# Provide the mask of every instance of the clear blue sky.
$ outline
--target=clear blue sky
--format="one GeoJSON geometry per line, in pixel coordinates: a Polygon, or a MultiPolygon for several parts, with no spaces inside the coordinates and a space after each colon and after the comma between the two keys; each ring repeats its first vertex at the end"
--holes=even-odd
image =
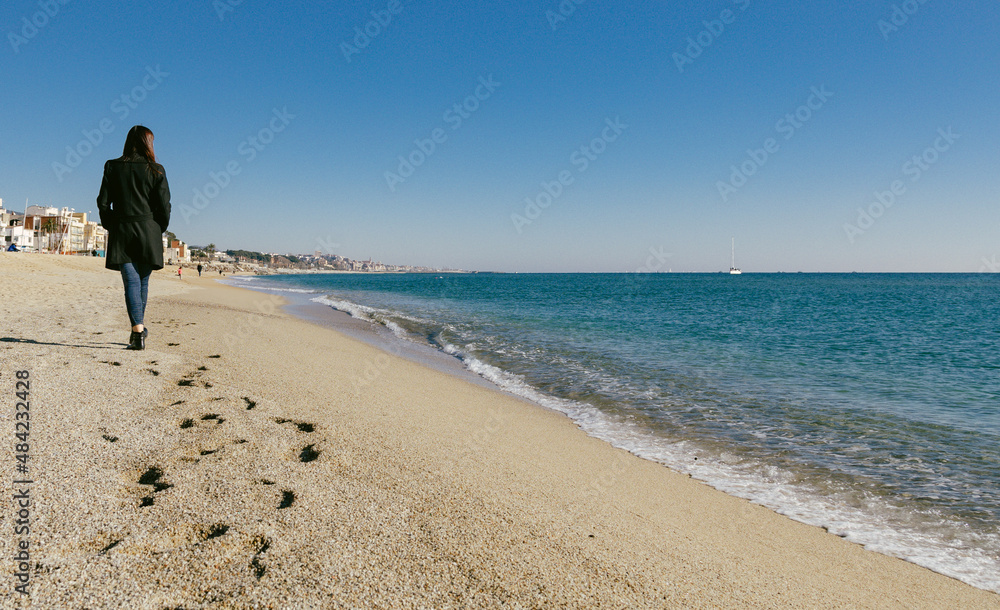
{"type": "Polygon", "coordinates": [[[6,207],[21,210],[25,202],[94,211],[104,160],[120,155],[125,133],[136,122],[150,126],[173,193],[172,231],[189,243],[277,252],[329,252],[385,262],[511,271],[727,270],[732,236],[736,238],[738,264],[746,271],[978,271],[987,260],[1000,269],[1000,6],[993,0],[874,2],[720,0],[692,3],[547,0],[492,3],[355,1],[287,3],[229,0],[103,2],[8,0],[0,9],[0,105],[0,194],[6,207]],[[895,198],[888,208],[876,200],[876,191],[895,198]],[[400,155],[420,164],[399,168],[400,155]],[[859,219],[859,206],[878,215],[859,219]]]}

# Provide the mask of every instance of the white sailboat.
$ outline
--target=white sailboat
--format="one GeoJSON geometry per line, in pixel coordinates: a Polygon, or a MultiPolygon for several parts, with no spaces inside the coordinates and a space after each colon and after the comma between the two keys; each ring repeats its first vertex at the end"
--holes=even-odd
{"type": "Polygon", "coordinates": [[[729,271],[730,275],[738,275],[742,273],[740,269],[736,267],[735,262],[735,239],[733,236],[732,241],[732,260],[731,267],[729,271]]]}

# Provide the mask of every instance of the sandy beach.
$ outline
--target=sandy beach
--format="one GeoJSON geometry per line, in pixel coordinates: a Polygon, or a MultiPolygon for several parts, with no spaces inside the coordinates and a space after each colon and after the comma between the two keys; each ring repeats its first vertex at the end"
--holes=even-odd
{"type": "Polygon", "coordinates": [[[129,333],[119,274],[103,269],[103,259],[4,253],[0,258],[3,329],[0,333],[0,378],[4,394],[2,552],[5,608],[520,608],[585,607],[620,608],[1000,608],[1000,597],[898,559],[870,552],[816,527],[804,525],[589,437],[562,415],[376,349],[332,330],[283,314],[279,297],[219,284],[216,276],[177,278],[173,266],[151,278],[146,351],[123,351],[129,333]],[[30,381],[30,457],[26,474],[15,471],[15,371],[27,371],[30,381]],[[30,496],[30,533],[15,535],[17,495],[30,496]],[[16,592],[19,551],[28,541],[28,598],[16,592]]]}

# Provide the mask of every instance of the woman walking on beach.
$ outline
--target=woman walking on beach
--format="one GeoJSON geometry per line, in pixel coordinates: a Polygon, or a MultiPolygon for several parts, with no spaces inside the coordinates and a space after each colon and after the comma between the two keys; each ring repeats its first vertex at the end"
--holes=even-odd
{"type": "Polygon", "coordinates": [[[143,350],[148,332],[143,323],[147,299],[149,277],[152,271],[163,268],[162,233],[167,230],[170,214],[170,195],[164,168],[156,160],[153,145],[154,135],[147,127],[136,125],[128,131],[122,157],[107,161],[97,202],[101,223],[109,231],[106,264],[106,268],[120,271],[123,278],[126,306],[131,325],[131,333],[127,350],[143,350]]]}

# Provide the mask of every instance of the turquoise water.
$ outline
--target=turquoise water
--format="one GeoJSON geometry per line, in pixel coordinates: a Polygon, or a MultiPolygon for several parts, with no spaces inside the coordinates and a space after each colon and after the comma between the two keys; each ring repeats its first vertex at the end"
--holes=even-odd
{"type": "Polygon", "coordinates": [[[252,278],[248,285],[293,290],[391,330],[398,340],[429,344],[460,359],[467,368],[511,392],[567,414],[592,435],[808,523],[818,525],[870,549],[906,559],[982,588],[1000,590],[1000,274],[665,274],[412,275],[324,274],[252,278]]]}

